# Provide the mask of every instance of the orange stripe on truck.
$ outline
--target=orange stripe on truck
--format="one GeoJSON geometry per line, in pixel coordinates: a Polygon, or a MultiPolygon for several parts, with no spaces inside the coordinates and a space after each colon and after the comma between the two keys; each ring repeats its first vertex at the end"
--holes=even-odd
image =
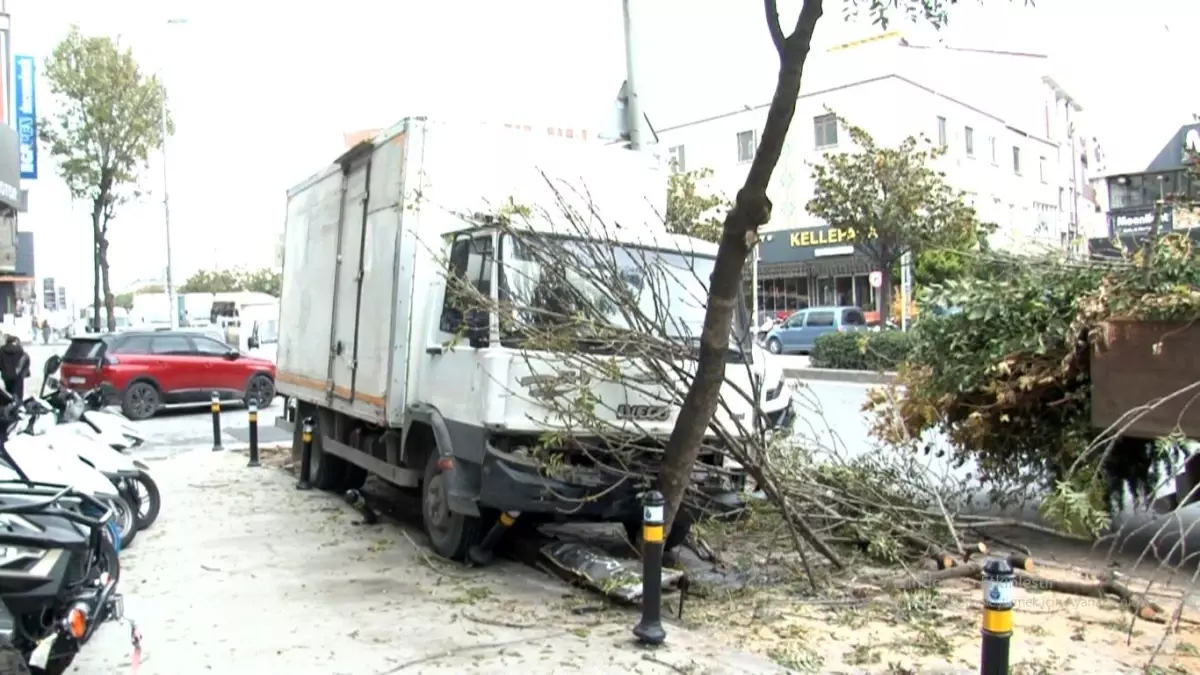
{"type": "MultiPolygon", "coordinates": [[[[275,380],[321,392],[325,392],[325,384],[321,381],[294,374],[281,371],[277,371],[275,380]]],[[[386,407],[385,397],[358,392],[354,394],[354,399],[382,409],[386,407]]],[[[347,400],[351,399],[351,391],[348,387],[335,386],[333,395],[347,400]]]]}

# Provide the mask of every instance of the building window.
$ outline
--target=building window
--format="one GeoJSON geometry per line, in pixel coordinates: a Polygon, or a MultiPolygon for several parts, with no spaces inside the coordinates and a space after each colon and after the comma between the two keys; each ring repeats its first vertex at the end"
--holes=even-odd
{"type": "Polygon", "coordinates": [[[1038,166],[1039,178],[1042,183],[1047,183],[1046,170],[1046,157],[1043,156],[1039,158],[1038,166]]]}
{"type": "Polygon", "coordinates": [[[757,145],[756,132],[753,130],[745,130],[737,133],[738,163],[752,162],[755,154],[757,145]]]}
{"type": "Polygon", "coordinates": [[[989,137],[990,146],[991,162],[993,166],[998,166],[997,144],[996,139],[993,135],[992,137],[989,137]]]}
{"type": "Polygon", "coordinates": [[[1019,175],[1021,174],[1021,163],[1020,148],[1017,146],[1013,146],[1012,152],[1013,162],[1013,168],[1014,174],[1019,175]]]}
{"type": "Polygon", "coordinates": [[[975,155],[974,140],[973,129],[969,126],[964,129],[965,150],[968,157],[974,157],[975,155]]]}
{"type": "Polygon", "coordinates": [[[682,173],[686,172],[685,149],[683,145],[671,146],[668,151],[670,168],[674,173],[682,173]]]}
{"type": "Polygon", "coordinates": [[[1064,208],[1064,188],[1060,187],[1058,190],[1058,210],[1063,212],[1064,208]]]}
{"type": "Polygon", "coordinates": [[[937,119],[937,134],[938,144],[944,148],[947,144],[947,121],[945,117],[938,116],[937,119]]]}
{"type": "Polygon", "coordinates": [[[838,141],[838,137],[837,120],[835,114],[827,114],[814,117],[815,148],[819,149],[832,147],[837,145],[838,141]]]}

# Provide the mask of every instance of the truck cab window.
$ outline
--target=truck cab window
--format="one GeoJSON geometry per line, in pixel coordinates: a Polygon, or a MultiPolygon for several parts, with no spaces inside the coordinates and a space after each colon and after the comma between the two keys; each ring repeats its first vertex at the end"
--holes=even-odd
{"type": "Polygon", "coordinates": [[[473,236],[460,236],[451,248],[446,288],[440,322],[440,330],[450,333],[457,333],[465,323],[468,328],[486,330],[491,319],[486,304],[491,295],[493,248],[491,233],[473,236]],[[464,288],[464,282],[470,286],[464,288]]]}

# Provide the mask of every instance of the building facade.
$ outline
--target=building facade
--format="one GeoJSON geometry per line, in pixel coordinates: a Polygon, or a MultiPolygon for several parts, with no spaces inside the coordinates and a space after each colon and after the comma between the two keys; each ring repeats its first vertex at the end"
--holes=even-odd
{"type": "Polygon", "coordinates": [[[1159,233],[1189,231],[1194,239],[1200,240],[1200,212],[1195,207],[1200,201],[1200,180],[1195,176],[1192,154],[1200,150],[1200,124],[1188,124],[1172,133],[1144,170],[1116,173],[1105,178],[1107,229],[1088,240],[1092,254],[1098,256],[1116,255],[1121,247],[1127,249],[1137,246],[1152,232],[1157,217],[1159,233]]]}
{"type": "MultiPolygon", "coordinates": [[[[913,47],[894,33],[868,44],[823,54],[811,64],[784,149],[768,191],[773,204],[772,220],[762,231],[759,268],[760,311],[789,311],[810,305],[853,304],[875,311],[875,294],[868,281],[874,264],[847,236],[844,224],[822,222],[807,212],[806,205],[814,193],[810,169],[828,153],[847,151],[852,145],[837,116],[867,130],[881,146],[895,146],[911,135],[920,135],[947,148],[938,165],[952,185],[963,191],[982,219],[999,226],[990,243],[995,248],[1018,252],[1068,249],[1079,231],[1087,174],[1079,165],[1083,146],[1070,140],[1083,137],[1076,118],[1082,108],[1062,88],[1032,65],[1016,92],[1036,114],[1025,115],[1023,126],[958,92],[938,66],[961,57],[943,47],[935,50],[913,47]]],[[[732,196],[740,188],[757,147],[768,105],[759,105],[659,130],[660,142],[677,170],[711,169],[713,173],[706,188],[732,196]]],[[[1010,57],[1022,63],[1034,58],[1020,55],[1010,57]]],[[[972,92],[974,84],[958,88],[972,92]]]]}

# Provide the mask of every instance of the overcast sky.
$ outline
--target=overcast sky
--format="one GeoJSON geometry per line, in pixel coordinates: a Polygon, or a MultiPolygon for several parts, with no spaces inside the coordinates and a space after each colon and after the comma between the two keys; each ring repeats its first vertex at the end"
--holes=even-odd
{"type": "MultiPolygon", "coordinates": [[[[168,146],[173,245],[177,279],[220,259],[225,266],[271,264],[274,238],[282,228],[285,189],[335,158],[346,130],[386,126],[407,115],[435,115],[448,110],[509,121],[595,128],[604,122],[625,73],[619,0],[459,0],[455,2],[339,0],[333,3],[278,3],[243,0],[6,0],[13,19],[14,51],[43,59],[74,21],[87,33],[120,36],[149,70],[164,70],[178,131],[168,146]],[[167,25],[168,18],[187,18],[187,25],[167,25]]],[[[1041,0],[1034,9],[1019,2],[962,0],[941,36],[953,45],[1049,53],[1055,60],[1056,77],[1081,100],[1114,168],[1144,165],[1200,105],[1194,90],[1180,85],[1195,71],[1183,43],[1200,18],[1200,4],[1192,0],[1145,0],[1137,5],[1077,0],[1041,0]]],[[[682,0],[637,0],[643,97],[651,120],[660,127],[770,99],[775,63],[759,3],[682,0]]],[[[73,209],[44,151],[39,181],[29,182],[31,213],[22,216],[22,228],[36,231],[38,276],[56,276],[73,297],[90,296],[89,225],[85,210],[73,209]]],[[[155,193],[143,204],[126,208],[112,226],[114,279],[118,284],[155,274],[166,262],[158,159],[143,184],[155,193]]],[[[826,0],[826,15],[817,26],[817,43],[829,45],[874,34],[869,24],[843,21],[838,0],[826,0]]],[[[934,40],[927,28],[893,25],[922,41],[934,40]]],[[[51,105],[43,80],[38,88],[41,113],[51,105]]],[[[789,22],[800,2],[780,0],[789,22]]]]}

